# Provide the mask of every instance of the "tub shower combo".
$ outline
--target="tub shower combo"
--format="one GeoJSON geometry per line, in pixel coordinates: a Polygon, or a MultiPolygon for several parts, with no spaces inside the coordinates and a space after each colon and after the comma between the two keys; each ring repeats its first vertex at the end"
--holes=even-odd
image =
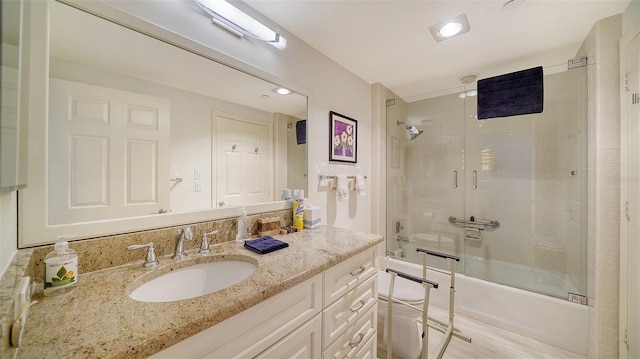
{"type": "MultiPolygon", "coordinates": [[[[416,275],[421,275],[418,247],[459,256],[456,311],[512,331],[580,353],[586,353],[588,332],[587,290],[587,66],[569,65],[544,67],[544,110],[540,113],[478,120],[476,84],[403,100],[393,99],[387,100],[387,250],[389,266],[416,275]]],[[[447,308],[447,294],[434,289],[430,303],[447,308]]],[[[446,270],[447,262],[434,262],[434,267],[446,270]]],[[[439,278],[446,288],[449,279],[439,278]]],[[[429,277],[438,282],[438,272],[429,277]]]]}

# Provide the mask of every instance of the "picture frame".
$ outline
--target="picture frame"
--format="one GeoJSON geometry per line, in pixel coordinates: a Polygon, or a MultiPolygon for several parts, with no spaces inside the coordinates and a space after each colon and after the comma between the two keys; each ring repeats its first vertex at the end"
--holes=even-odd
{"type": "Polygon", "coordinates": [[[352,163],[357,163],[357,137],[358,133],[357,128],[357,120],[340,114],[331,110],[329,114],[330,122],[330,147],[329,160],[332,161],[352,163]]]}

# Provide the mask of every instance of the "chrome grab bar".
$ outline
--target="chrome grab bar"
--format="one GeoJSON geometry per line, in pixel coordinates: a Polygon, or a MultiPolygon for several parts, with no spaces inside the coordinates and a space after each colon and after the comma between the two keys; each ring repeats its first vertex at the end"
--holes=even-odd
{"type": "Polygon", "coordinates": [[[470,221],[464,220],[457,220],[453,215],[448,218],[449,223],[455,226],[466,228],[473,228],[483,230],[494,230],[500,227],[499,221],[495,220],[484,221],[480,220],[481,221],[469,220],[470,221]]]}

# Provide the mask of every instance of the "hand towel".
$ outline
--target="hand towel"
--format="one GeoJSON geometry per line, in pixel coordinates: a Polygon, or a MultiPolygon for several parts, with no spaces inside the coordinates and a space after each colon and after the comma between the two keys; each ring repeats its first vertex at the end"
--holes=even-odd
{"type": "Polygon", "coordinates": [[[365,196],[366,194],[366,188],[365,179],[363,175],[356,175],[355,178],[355,189],[359,196],[365,196]]]}
{"type": "Polygon", "coordinates": [[[336,175],[336,185],[337,197],[338,201],[347,201],[349,198],[349,181],[346,175],[341,174],[337,174],[339,175],[336,175]]]}
{"type": "Polygon", "coordinates": [[[266,235],[260,238],[252,240],[245,240],[244,246],[248,249],[260,254],[264,254],[272,252],[289,246],[289,244],[278,240],[266,235]]]}

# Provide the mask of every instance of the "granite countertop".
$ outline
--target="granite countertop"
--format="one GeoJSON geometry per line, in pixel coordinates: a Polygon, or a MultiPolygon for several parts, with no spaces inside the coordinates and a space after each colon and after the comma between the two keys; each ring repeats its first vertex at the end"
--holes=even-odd
{"type": "Polygon", "coordinates": [[[202,255],[190,250],[187,259],[173,260],[166,256],[160,257],[160,266],[153,269],[142,268],[142,261],[90,273],[80,274],[77,288],[67,293],[52,297],[44,297],[41,290],[33,298],[39,301],[31,307],[21,346],[16,353],[18,358],[64,357],[69,358],[129,358],[146,357],[177,343],[279,293],[286,290],[343,261],[383,241],[382,236],[324,226],[315,229],[273,237],[289,243],[289,247],[262,256],[244,248],[240,243],[228,242],[212,246],[210,254],[202,255]],[[127,296],[136,286],[177,266],[209,261],[210,257],[231,260],[243,260],[257,264],[258,268],[251,276],[239,283],[214,293],[190,299],[164,303],[146,303],[133,300],[127,296]]]}

